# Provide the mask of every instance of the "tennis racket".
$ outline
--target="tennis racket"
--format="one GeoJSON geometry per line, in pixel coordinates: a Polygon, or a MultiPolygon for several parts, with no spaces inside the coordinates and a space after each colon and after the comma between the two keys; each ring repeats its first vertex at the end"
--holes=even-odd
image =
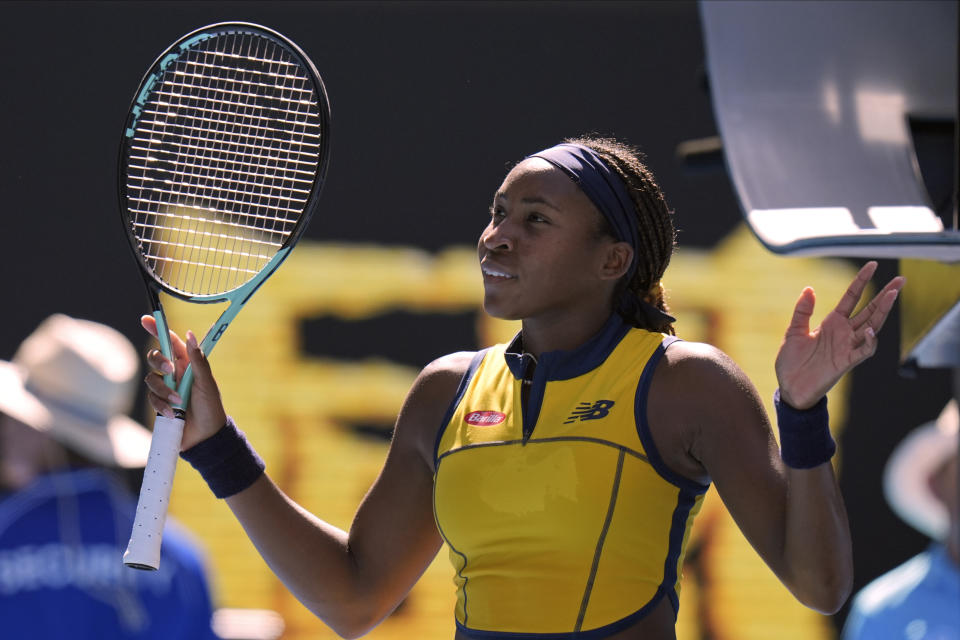
{"type": "MultiPolygon", "coordinates": [[[[324,84],[312,63],[296,45],[275,31],[248,23],[219,23],[189,33],[156,58],[135,94],[121,139],[118,187],[124,228],[147,285],[163,354],[173,360],[169,331],[160,300],[161,291],[192,303],[230,303],[200,342],[203,353],[208,355],[239,311],[289,254],[314,212],[328,163],[330,115],[324,84]]],[[[174,419],[157,416],[131,537],[123,559],[127,566],[140,569],[159,568],[161,541],[193,376],[189,367],[176,387],[172,374],[164,379],[183,399],[174,419]]]]}

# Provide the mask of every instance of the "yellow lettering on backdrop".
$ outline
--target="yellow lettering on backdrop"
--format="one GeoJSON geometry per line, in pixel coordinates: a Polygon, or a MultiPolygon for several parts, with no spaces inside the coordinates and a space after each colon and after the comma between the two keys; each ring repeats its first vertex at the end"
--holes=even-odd
{"type": "MultiPolygon", "coordinates": [[[[304,241],[235,321],[211,357],[227,406],[264,458],[271,476],[290,497],[338,527],[348,529],[358,504],[377,475],[386,452],[386,443],[358,436],[347,427],[359,423],[391,424],[417,370],[381,359],[346,361],[304,355],[299,333],[302,320],[327,314],[349,322],[396,310],[437,314],[476,311],[478,344],[510,339],[518,324],[490,319],[480,310],[481,288],[474,248],[454,247],[433,255],[416,249],[321,244],[304,241]]],[[[818,322],[842,293],[854,270],[842,261],[779,258],[764,251],[744,227],[739,229],[711,252],[681,249],[673,259],[665,284],[681,338],[711,342],[732,356],[753,380],[772,412],[773,360],[795,300],[804,286],[815,285],[820,303],[814,319],[818,322]]],[[[712,490],[693,534],[691,559],[685,572],[678,631],[680,640],[697,640],[708,627],[714,639],[830,639],[830,623],[795,602],[744,540],[712,490]]],[[[183,466],[175,484],[172,508],[175,517],[197,534],[208,548],[214,575],[214,595],[219,606],[274,609],[286,619],[285,640],[337,637],[303,607],[274,578],[224,504],[214,499],[195,473],[183,466]]],[[[452,638],[454,590],[446,552],[441,552],[400,608],[368,636],[375,639],[452,638]]],[[[203,332],[218,309],[170,300],[167,309],[171,327],[203,332]]],[[[843,380],[830,397],[833,427],[844,423],[843,380]]],[[[412,335],[407,339],[422,341],[429,354],[428,336],[412,335]]]]}

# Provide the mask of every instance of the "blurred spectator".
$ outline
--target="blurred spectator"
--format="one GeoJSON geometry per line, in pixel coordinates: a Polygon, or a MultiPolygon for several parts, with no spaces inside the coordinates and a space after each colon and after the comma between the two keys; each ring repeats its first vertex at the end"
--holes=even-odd
{"type": "Polygon", "coordinates": [[[143,468],[149,448],[150,431],[125,416],[132,406],[137,381],[138,359],[135,349],[124,336],[107,326],[56,314],[42,323],[20,346],[12,362],[0,361],[0,617],[4,639],[213,639],[211,602],[201,558],[195,545],[172,524],[164,533],[162,562],[158,572],[141,572],[123,566],[122,555],[131,529],[136,502],[119,475],[120,470],[143,468]]]}
{"type": "Polygon", "coordinates": [[[934,540],[928,549],[870,583],[856,597],[844,629],[843,640],[960,640],[960,499],[958,480],[958,404],[954,399],[944,409],[937,420],[917,428],[906,437],[890,456],[884,475],[884,490],[890,506],[903,520],[934,540]]]}

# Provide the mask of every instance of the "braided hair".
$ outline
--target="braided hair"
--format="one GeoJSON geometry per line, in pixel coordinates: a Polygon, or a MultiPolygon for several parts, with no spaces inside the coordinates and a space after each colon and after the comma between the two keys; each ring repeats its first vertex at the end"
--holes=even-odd
{"type": "MultiPolygon", "coordinates": [[[[641,152],[632,146],[612,138],[584,136],[565,140],[565,142],[585,146],[596,152],[625,182],[635,206],[639,231],[637,265],[636,272],[630,280],[623,279],[618,283],[614,298],[614,308],[617,309],[617,301],[625,290],[630,290],[640,299],[644,300],[665,313],[669,312],[661,280],[670,260],[676,241],[671,209],[667,206],[665,198],[652,173],[643,162],[641,152]]],[[[658,326],[644,326],[650,323],[641,317],[625,317],[626,321],[638,327],[657,332],[675,334],[672,324],[665,320],[658,326]]],[[[606,219],[602,219],[602,234],[616,237],[606,219]]]]}

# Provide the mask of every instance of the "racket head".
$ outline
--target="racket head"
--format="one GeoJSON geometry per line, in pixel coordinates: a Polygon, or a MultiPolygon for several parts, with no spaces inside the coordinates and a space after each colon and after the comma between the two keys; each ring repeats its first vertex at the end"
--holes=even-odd
{"type": "Polygon", "coordinates": [[[285,247],[295,245],[315,211],[328,166],[330,149],[330,107],[323,81],[309,57],[293,42],[272,29],[243,21],[212,24],[186,34],[156,58],[135,92],[121,137],[118,178],[120,210],[128,241],[149,286],[191,302],[220,302],[252,280],[285,247]]]}

